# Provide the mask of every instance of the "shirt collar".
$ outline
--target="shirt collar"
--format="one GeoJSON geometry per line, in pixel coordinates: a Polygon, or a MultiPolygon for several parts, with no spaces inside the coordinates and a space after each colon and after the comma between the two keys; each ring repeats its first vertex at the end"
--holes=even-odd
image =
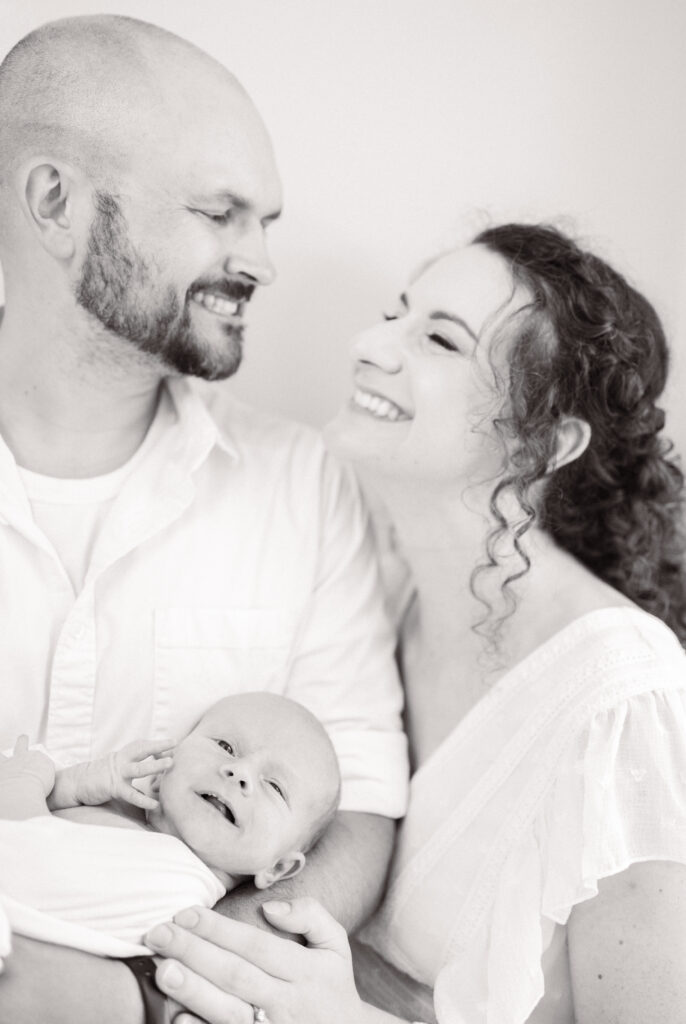
{"type": "Polygon", "coordinates": [[[177,414],[180,431],[188,446],[187,450],[195,454],[193,461],[196,468],[209,453],[212,447],[216,446],[237,463],[240,459],[239,451],[229,432],[223,424],[220,426],[213,417],[200,391],[204,385],[198,385],[185,378],[166,378],[164,384],[168,391],[177,414]]]}

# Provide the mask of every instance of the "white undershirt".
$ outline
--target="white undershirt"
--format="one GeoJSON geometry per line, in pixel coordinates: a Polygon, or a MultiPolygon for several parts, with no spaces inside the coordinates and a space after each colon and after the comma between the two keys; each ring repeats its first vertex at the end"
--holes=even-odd
{"type": "MultiPolygon", "coordinates": [[[[91,478],[66,479],[42,475],[21,467],[17,468],[31,506],[34,520],[53,546],[77,594],[82,589],[97,537],[110,509],[128,477],[159,435],[162,410],[158,407],[158,412],[141,445],[126,463],[112,472],[91,478]]],[[[163,399],[159,406],[167,404],[163,399]]]]}

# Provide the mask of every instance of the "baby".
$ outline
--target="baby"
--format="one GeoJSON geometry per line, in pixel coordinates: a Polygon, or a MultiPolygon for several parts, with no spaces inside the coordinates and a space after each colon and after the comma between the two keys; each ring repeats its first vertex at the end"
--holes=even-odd
{"type": "Polygon", "coordinates": [[[301,871],[306,855],[334,815],[339,800],[340,780],[336,755],[324,728],[307,709],[286,698],[269,693],[248,693],[225,698],[210,708],[190,733],[171,751],[170,741],[139,741],[108,757],[55,772],[52,760],[21,739],[13,756],[0,761],[0,871],[0,905],[13,932],[106,955],[127,957],[150,951],[140,943],[145,932],[189,904],[213,905],[226,891],[249,878],[261,889],[301,871]],[[145,809],[147,823],[134,821],[111,807],[97,806],[118,797],[145,809]],[[150,796],[132,786],[134,778],[151,777],[150,796]]]}

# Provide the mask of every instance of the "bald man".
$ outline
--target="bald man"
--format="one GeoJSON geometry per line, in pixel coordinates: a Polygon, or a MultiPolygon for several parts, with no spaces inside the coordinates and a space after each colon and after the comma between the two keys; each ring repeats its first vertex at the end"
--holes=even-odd
{"type": "MultiPolygon", "coordinates": [[[[300,878],[284,885],[284,894],[314,894],[351,929],[371,910],[380,892],[392,841],[392,819],[404,810],[407,759],[399,722],[401,702],[364,514],[351,481],[304,428],[258,415],[203,382],[228,378],[241,362],[246,309],[257,288],[274,280],[265,237],[281,206],[279,181],[266,129],[242,88],[225,69],[188,43],[158,28],[127,18],[100,16],[62,20],[42,27],[21,41],[0,66],[0,252],[6,287],[6,310],[0,333],[0,635],[4,696],[0,748],[25,732],[63,764],[96,757],[140,735],[182,735],[219,696],[251,688],[283,692],[307,705],[327,726],[339,756],[343,780],[342,811],[300,878]]],[[[134,978],[119,963],[18,939],[0,983],[0,1019],[18,1024],[140,1023],[144,1013],[134,978]]],[[[257,920],[254,894],[237,892],[221,907],[222,912],[257,920]]],[[[251,1019],[252,1009],[236,1002],[237,1023],[251,1019]]]]}

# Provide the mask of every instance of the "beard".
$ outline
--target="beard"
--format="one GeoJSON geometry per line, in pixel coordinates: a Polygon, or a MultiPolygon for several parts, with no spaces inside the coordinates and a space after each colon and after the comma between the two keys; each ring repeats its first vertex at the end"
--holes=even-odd
{"type": "Polygon", "coordinates": [[[91,226],[86,254],[75,294],[77,302],[109,332],[129,343],[140,352],[153,357],[171,372],[214,380],[224,379],[235,373],[242,359],[242,326],[225,322],[220,324],[226,339],[223,344],[214,346],[200,336],[193,326],[191,310],[191,294],[204,289],[222,292],[234,300],[249,298],[253,288],[240,282],[197,280],[188,290],[182,304],[172,285],[160,294],[159,275],[154,264],[143,256],[131,241],[125,216],[115,198],[107,192],[97,192],[95,198],[96,212],[91,226]]]}

